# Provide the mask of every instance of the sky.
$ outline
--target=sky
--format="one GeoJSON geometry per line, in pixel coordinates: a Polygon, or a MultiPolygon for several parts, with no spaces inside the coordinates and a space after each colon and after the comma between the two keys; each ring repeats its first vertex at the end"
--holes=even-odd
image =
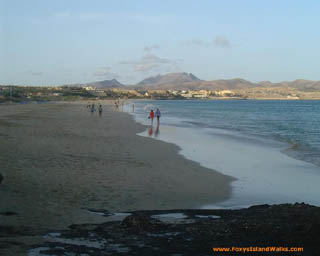
{"type": "Polygon", "coordinates": [[[320,56],[320,0],[224,0],[201,0],[195,1],[183,0],[85,0],[0,0],[0,84],[33,85],[56,85],[116,79],[125,84],[134,84],[147,77],[173,72],[189,72],[204,80],[242,78],[254,82],[269,80],[273,82],[288,81],[299,79],[320,80],[319,64],[320,56]]]}

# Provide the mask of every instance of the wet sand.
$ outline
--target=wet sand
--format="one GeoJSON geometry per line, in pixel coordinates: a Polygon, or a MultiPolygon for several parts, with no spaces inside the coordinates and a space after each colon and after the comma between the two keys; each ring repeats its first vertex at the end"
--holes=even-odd
{"type": "Polygon", "coordinates": [[[114,112],[110,103],[104,102],[104,112],[100,118],[97,113],[91,115],[86,108],[86,103],[29,104],[25,105],[0,105],[0,171],[4,177],[0,189],[1,197],[0,201],[1,225],[17,227],[25,226],[37,233],[50,229],[66,228],[70,224],[103,222],[105,218],[88,212],[87,208],[104,209],[114,212],[133,210],[195,208],[225,200],[230,197],[232,178],[201,166],[197,163],[188,160],[178,154],[179,148],[175,145],[135,135],[147,128],[136,123],[128,113],[114,112]],[[4,212],[12,212],[16,215],[5,216],[4,212]]]}
{"type": "MultiPolygon", "coordinates": [[[[197,129],[191,128],[168,126],[162,125],[160,134],[154,138],[167,142],[176,144],[183,149],[179,152],[186,158],[200,163],[207,168],[218,170],[223,173],[238,178],[232,184],[233,192],[231,198],[222,202],[206,205],[205,208],[217,209],[218,208],[243,208],[261,204],[280,204],[302,202],[313,205],[320,206],[320,191],[319,187],[320,179],[320,168],[316,165],[292,158],[282,152],[290,145],[288,144],[268,139],[251,136],[232,131],[210,128],[197,129]],[[186,137],[190,138],[187,142],[186,137]]],[[[148,137],[148,132],[144,131],[141,135],[148,137]]]]}

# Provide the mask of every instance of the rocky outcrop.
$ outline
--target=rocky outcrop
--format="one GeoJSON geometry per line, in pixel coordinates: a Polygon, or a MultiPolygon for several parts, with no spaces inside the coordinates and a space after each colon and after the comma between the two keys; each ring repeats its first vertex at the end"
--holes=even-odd
{"type": "MultiPolygon", "coordinates": [[[[303,204],[264,205],[254,206],[246,209],[234,210],[179,210],[157,211],[136,211],[126,215],[124,219],[116,221],[107,213],[106,218],[106,223],[94,225],[87,224],[70,226],[69,230],[46,234],[47,242],[28,251],[34,253],[41,249],[41,253],[51,255],[81,254],[90,255],[173,255],[215,255],[212,250],[213,247],[262,247],[273,246],[279,248],[301,247],[304,251],[286,255],[301,255],[308,256],[319,255],[318,249],[320,242],[320,207],[303,204]]],[[[243,255],[255,255],[253,252],[240,254],[243,255]]],[[[281,255],[278,253],[269,255],[281,255]]]]}

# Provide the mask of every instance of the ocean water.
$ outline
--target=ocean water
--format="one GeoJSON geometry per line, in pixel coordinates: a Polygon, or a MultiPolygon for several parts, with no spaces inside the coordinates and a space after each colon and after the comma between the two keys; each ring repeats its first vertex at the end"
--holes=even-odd
{"type": "Polygon", "coordinates": [[[211,207],[239,207],[262,203],[272,203],[305,202],[320,205],[320,143],[320,101],[280,101],[232,100],[225,101],[205,100],[197,100],[171,101],[136,101],[134,114],[136,121],[149,125],[150,121],[147,118],[149,110],[159,108],[162,114],[160,127],[156,130],[156,121],[152,130],[149,129],[141,135],[177,144],[181,149],[180,153],[187,158],[198,162],[204,166],[237,178],[237,181],[233,182],[233,195],[230,200],[213,205],[211,207]]]}
{"type": "Polygon", "coordinates": [[[140,119],[145,119],[147,110],[151,108],[159,108],[163,115],[162,124],[183,127],[216,128],[225,130],[236,131],[248,135],[265,138],[288,143],[290,148],[285,152],[292,156],[305,161],[313,163],[320,166],[320,101],[265,101],[245,100],[213,101],[188,100],[184,101],[151,101],[137,102],[135,111],[137,115],[140,115],[140,119]]]}

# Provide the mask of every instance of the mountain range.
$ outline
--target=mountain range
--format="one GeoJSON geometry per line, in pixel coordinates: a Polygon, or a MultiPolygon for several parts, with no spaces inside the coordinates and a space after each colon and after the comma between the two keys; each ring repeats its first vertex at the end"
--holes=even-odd
{"type": "Polygon", "coordinates": [[[180,73],[171,73],[149,77],[134,85],[125,85],[116,80],[116,79],[100,81],[82,84],[74,84],[68,86],[91,86],[102,89],[115,88],[149,90],[198,90],[231,90],[251,88],[291,88],[308,91],[320,90],[320,81],[315,81],[299,79],[294,81],[286,81],[277,83],[273,83],[269,81],[264,81],[256,83],[245,80],[240,78],[212,80],[211,81],[201,80],[191,73],[182,72],[180,73]]]}
{"type": "Polygon", "coordinates": [[[159,75],[145,79],[133,86],[137,89],[154,89],[158,90],[162,89],[166,90],[170,89],[179,90],[185,89],[192,90],[199,90],[203,89],[208,90],[231,90],[253,88],[273,88],[277,87],[284,88],[293,88],[303,90],[311,91],[316,90],[320,90],[320,81],[315,81],[299,79],[294,81],[286,81],[278,83],[273,83],[269,81],[264,81],[256,83],[248,81],[244,79],[239,78],[231,79],[223,79],[207,81],[205,80],[201,80],[191,73],[171,73],[163,75],[159,75]]]}

